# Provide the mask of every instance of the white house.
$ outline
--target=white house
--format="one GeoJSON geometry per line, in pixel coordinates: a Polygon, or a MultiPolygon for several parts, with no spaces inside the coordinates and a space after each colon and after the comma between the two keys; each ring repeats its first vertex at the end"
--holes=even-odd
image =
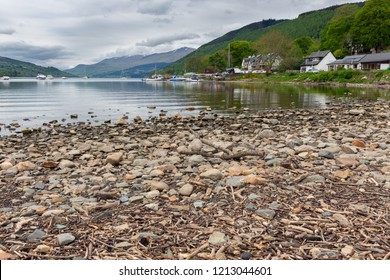
{"type": "Polygon", "coordinates": [[[332,53],[331,51],[327,50],[325,51],[319,51],[311,53],[310,56],[306,57],[300,69],[301,72],[313,72],[324,71],[328,71],[328,64],[332,62],[336,61],[336,59],[332,53]]]}

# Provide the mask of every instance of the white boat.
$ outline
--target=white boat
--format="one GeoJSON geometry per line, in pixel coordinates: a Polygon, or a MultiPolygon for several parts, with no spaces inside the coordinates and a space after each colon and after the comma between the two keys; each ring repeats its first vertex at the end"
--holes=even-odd
{"type": "Polygon", "coordinates": [[[186,81],[186,78],[180,77],[179,77],[175,75],[176,76],[174,76],[170,79],[169,80],[169,81],[174,82],[182,82],[186,81]]]}
{"type": "Polygon", "coordinates": [[[193,77],[191,78],[187,78],[186,77],[185,82],[199,82],[199,79],[197,77],[193,77]]]}
{"type": "Polygon", "coordinates": [[[46,76],[42,74],[38,74],[36,77],[36,79],[41,80],[45,80],[46,78],[46,76]]]}
{"type": "Polygon", "coordinates": [[[88,76],[84,76],[84,77],[82,78],[86,80],[90,78],[88,76]]]}
{"type": "Polygon", "coordinates": [[[8,76],[3,76],[2,79],[5,80],[10,80],[10,77],[8,76]]]}
{"type": "Polygon", "coordinates": [[[164,77],[161,75],[154,75],[150,78],[147,78],[143,79],[143,81],[148,82],[164,81],[164,77]]]}
{"type": "Polygon", "coordinates": [[[46,79],[48,80],[52,80],[53,78],[53,76],[51,75],[47,75],[46,79]]]}

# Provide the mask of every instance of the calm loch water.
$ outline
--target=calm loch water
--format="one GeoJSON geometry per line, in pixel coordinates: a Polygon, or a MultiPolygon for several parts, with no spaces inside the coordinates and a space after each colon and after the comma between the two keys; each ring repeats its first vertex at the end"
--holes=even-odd
{"type": "Polygon", "coordinates": [[[373,89],[355,89],[308,87],[297,86],[202,82],[197,83],[143,82],[138,79],[87,79],[58,79],[42,81],[33,79],[13,79],[9,81],[0,81],[0,135],[11,133],[5,126],[18,123],[21,127],[35,127],[54,120],[65,123],[79,121],[98,123],[108,120],[114,121],[125,114],[131,119],[139,114],[141,117],[158,116],[161,110],[167,111],[167,115],[173,115],[179,112],[183,115],[196,114],[210,106],[214,113],[231,113],[244,108],[254,111],[271,108],[320,108],[325,107],[329,99],[335,97],[350,98],[357,97],[375,99],[379,98],[390,99],[389,92],[373,89]],[[70,118],[70,114],[78,114],[78,119],[76,120],[70,118]],[[186,111],[187,106],[195,107],[195,111],[186,111]],[[156,106],[156,109],[147,108],[156,106]]]}

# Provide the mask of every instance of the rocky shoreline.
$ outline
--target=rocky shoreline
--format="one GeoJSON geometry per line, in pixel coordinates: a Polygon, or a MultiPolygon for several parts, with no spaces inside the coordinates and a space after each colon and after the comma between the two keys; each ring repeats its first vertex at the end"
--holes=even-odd
{"type": "Polygon", "coordinates": [[[180,116],[143,119],[137,117],[131,124],[124,118],[112,125],[108,124],[98,126],[74,125],[56,127],[23,135],[13,135],[0,138],[0,259],[390,259],[390,102],[349,99],[335,99],[324,109],[265,110],[254,114],[239,114],[232,116],[219,116],[211,114],[189,117],[180,116]]]}

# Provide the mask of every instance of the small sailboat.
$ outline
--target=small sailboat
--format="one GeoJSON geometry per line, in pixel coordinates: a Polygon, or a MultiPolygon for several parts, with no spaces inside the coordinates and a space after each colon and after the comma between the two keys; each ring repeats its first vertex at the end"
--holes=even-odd
{"type": "Polygon", "coordinates": [[[4,76],[3,75],[2,80],[10,80],[10,77],[8,76],[4,76]]]}
{"type": "Polygon", "coordinates": [[[49,80],[53,80],[53,76],[51,75],[47,75],[46,79],[49,80]]]}

